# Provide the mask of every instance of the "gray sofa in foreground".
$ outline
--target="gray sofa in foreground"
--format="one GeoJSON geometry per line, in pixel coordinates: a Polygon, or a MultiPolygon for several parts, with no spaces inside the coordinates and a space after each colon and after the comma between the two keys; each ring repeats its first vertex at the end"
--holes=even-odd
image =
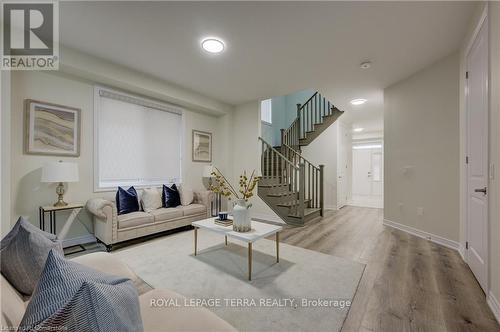
{"type": "Polygon", "coordinates": [[[211,216],[210,208],[212,199],[212,192],[208,191],[194,191],[194,201],[189,205],[172,208],[161,208],[148,213],[143,211],[134,212],[118,216],[115,202],[101,198],[95,198],[91,199],[87,202],[86,207],[94,216],[94,232],[97,239],[105,244],[108,250],[111,250],[113,245],[117,243],[173,229],[189,225],[194,221],[205,219],[211,216]]]}

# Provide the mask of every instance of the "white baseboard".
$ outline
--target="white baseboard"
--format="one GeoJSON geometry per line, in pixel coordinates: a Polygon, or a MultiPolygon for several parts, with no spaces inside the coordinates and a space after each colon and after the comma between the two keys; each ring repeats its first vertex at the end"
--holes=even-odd
{"type": "Polygon", "coordinates": [[[62,244],[63,248],[74,246],[81,244],[91,243],[92,242],[96,242],[96,240],[95,236],[91,234],[86,234],[88,235],[85,235],[73,238],[65,239],[62,240],[62,244]]]}
{"type": "Polygon", "coordinates": [[[458,251],[463,261],[466,262],[465,255],[465,248],[460,242],[459,246],[458,251]]]}
{"type": "Polygon", "coordinates": [[[337,206],[333,206],[327,205],[329,206],[324,206],[324,209],[327,210],[338,210],[338,207],[337,206]]]}
{"type": "Polygon", "coordinates": [[[459,251],[460,245],[458,242],[433,234],[405,225],[388,220],[384,218],[383,224],[385,225],[408,233],[428,240],[435,243],[439,244],[452,249],[459,251]]]}
{"type": "Polygon", "coordinates": [[[495,317],[499,324],[500,324],[500,303],[495,297],[491,291],[490,291],[487,297],[487,302],[495,317]]]}

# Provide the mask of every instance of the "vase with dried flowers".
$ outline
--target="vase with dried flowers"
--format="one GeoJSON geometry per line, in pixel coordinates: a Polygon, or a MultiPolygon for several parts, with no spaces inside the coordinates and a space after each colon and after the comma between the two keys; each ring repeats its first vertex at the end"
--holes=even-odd
{"type": "Polygon", "coordinates": [[[260,177],[256,175],[254,170],[249,179],[245,170],[239,178],[239,191],[236,191],[232,185],[220,171],[220,170],[215,167],[215,171],[211,172],[215,179],[215,183],[209,188],[216,193],[219,193],[230,200],[233,196],[236,200],[233,204],[233,230],[240,232],[247,232],[251,230],[251,222],[250,213],[249,209],[253,205],[247,201],[254,195],[253,193],[259,181],[260,177]]]}

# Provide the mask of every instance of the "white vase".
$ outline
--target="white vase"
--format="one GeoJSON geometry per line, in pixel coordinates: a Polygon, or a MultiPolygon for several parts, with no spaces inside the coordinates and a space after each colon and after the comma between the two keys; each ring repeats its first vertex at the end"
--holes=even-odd
{"type": "Polygon", "coordinates": [[[248,203],[243,199],[239,199],[235,201],[233,209],[233,230],[239,232],[247,232],[251,230],[251,223],[250,212],[249,208],[253,205],[248,203]]]}

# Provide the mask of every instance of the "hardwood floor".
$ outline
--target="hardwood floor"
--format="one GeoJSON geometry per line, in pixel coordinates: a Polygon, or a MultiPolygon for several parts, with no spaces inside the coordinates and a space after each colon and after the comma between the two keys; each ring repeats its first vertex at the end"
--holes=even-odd
{"type": "Polygon", "coordinates": [[[500,327],[496,321],[486,302],[483,292],[467,266],[456,251],[438,245],[431,242],[382,225],[383,211],[379,209],[346,206],[338,211],[329,211],[323,219],[299,228],[286,228],[280,235],[282,242],[365,263],[366,267],[342,331],[381,331],[385,332],[420,331],[500,331],[500,327]]]}

